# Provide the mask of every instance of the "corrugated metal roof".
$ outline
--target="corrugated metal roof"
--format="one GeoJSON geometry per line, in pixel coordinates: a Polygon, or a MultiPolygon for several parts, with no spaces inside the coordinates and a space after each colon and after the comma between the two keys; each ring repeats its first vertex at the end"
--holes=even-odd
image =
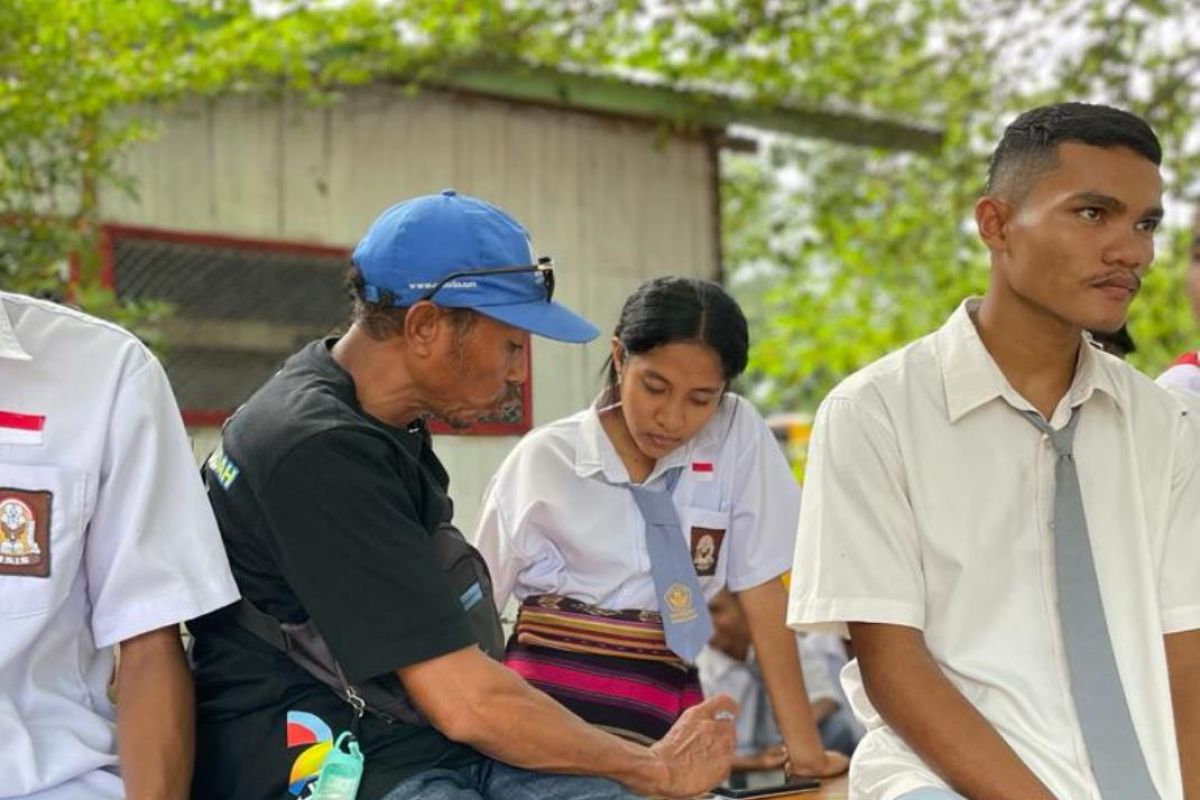
{"type": "Polygon", "coordinates": [[[782,102],[772,105],[726,90],[697,86],[677,88],[642,77],[605,75],[561,69],[554,70],[518,65],[499,65],[458,70],[432,82],[442,88],[462,90],[510,100],[559,106],[591,112],[648,118],[701,129],[723,129],[731,125],[743,125],[768,131],[801,136],[825,138],[856,145],[931,153],[941,148],[942,132],[934,127],[850,108],[782,102]]]}

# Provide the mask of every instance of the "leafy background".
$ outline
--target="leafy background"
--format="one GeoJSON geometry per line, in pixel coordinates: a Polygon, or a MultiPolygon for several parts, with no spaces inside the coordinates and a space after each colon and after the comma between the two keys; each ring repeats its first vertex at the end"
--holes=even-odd
{"type": "Polygon", "coordinates": [[[330,2],[0,0],[0,216],[0,285],[20,291],[65,294],[87,309],[131,326],[151,342],[166,306],[120,304],[99,284],[95,246],[98,187],[109,184],[137,192],[119,167],[123,150],[156,133],[151,114],[130,113],[196,93],[293,91],[322,103],[343,87],[385,76],[414,86],[460,67],[509,61],[607,71],[682,87],[733,91],[761,104],[811,103],[867,109],[940,127],[946,144],[936,158],[845,146],[819,140],[761,137],[758,153],[723,155],[723,231],[728,281],[751,315],[755,343],[747,383],[760,402],[773,408],[810,409],[843,375],[937,326],[962,297],[986,286],[987,261],[969,223],[990,150],[1006,123],[1021,109],[1050,100],[1083,99],[1121,105],[1149,118],[1164,142],[1170,196],[1169,223],[1159,236],[1159,258],[1134,309],[1130,327],[1139,346],[1134,363],[1153,373],[1196,340],[1182,289],[1187,266],[1187,201],[1196,195],[1200,164],[1200,13],[1192,0],[652,0],[426,0],[422,2],[330,2]],[[77,253],[81,279],[68,290],[67,255],[77,253]]]}

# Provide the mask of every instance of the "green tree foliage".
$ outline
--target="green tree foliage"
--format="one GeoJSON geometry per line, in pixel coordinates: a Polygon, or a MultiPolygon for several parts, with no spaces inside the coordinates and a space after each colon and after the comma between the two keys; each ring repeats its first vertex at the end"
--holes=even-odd
{"type": "MultiPolygon", "coordinates": [[[[808,19],[803,34],[785,33],[801,27],[776,20],[777,46],[757,44],[756,51],[788,55],[754,68],[769,96],[791,84],[789,99],[843,100],[938,125],[946,132],[946,147],[937,159],[847,148],[818,141],[776,141],[758,157],[730,156],[725,159],[726,250],[736,291],[753,314],[756,341],[750,375],[763,400],[776,407],[811,409],[845,374],[937,327],[962,297],[986,288],[987,256],[974,231],[971,210],[985,177],[987,156],[1006,123],[1021,110],[1043,102],[1083,99],[1126,107],[1150,119],[1164,143],[1169,194],[1176,203],[1195,194],[1199,166],[1200,46],[1181,33],[1194,6],[1191,2],[927,2],[905,2],[903,20],[888,12],[887,3],[818,3],[778,6],[808,19]]],[[[1133,308],[1130,326],[1140,350],[1131,360],[1153,374],[1196,341],[1182,286],[1186,269],[1186,218],[1177,213],[1158,239],[1158,260],[1133,308]]],[[[721,62],[737,63],[736,55],[721,53],[721,62]]]]}
{"type": "MultiPolygon", "coordinates": [[[[765,401],[778,407],[810,408],[846,373],[938,326],[960,297],[985,287],[988,266],[969,219],[993,142],[1016,111],[1042,101],[1083,98],[1126,106],[1150,118],[1163,138],[1172,197],[1193,195],[1200,170],[1200,141],[1194,124],[1200,104],[1200,45],[1187,35],[1193,0],[569,0],[423,0],[419,2],[261,2],[257,8],[248,0],[0,0],[0,197],[0,284],[26,291],[62,289],[66,253],[80,252],[83,280],[76,299],[90,309],[131,320],[95,280],[96,186],[121,183],[119,154],[153,132],[153,110],[187,93],[300,90],[318,100],[339,87],[386,75],[416,84],[465,63],[514,59],[533,64],[613,70],[697,89],[722,87],[763,103],[843,105],[907,118],[944,129],[946,145],[937,157],[854,148],[817,140],[766,139],[758,156],[725,156],[724,213],[728,275],[752,316],[756,343],[750,376],[765,401]]],[[[1185,261],[1181,214],[1161,236],[1159,261],[1136,304],[1131,327],[1141,349],[1136,363],[1152,371],[1187,344],[1192,323],[1180,296],[1185,261]]]]}
{"type": "Polygon", "coordinates": [[[414,82],[471,59],[516,57],[533,34],[550,28],[551,15],[535,7],[505,11],[499,2],[432,0],[409,4],[280,2],[257,9],[247,0],[0,0],[0,177],[0,286],[25,292],[67,295],[89,310],[134,325],[146,336],[163,307],[120,305],[99,280],[97,192],[100,185],[116,185],[137,192],[118,167],[123,150],[154,134],[156,110],[185,95],[248,91],[295,91],[318,101],[330,91],[379,76],[401,76],[414,82]],[[70,255],[79,279],[68,285],[70,255]]]}

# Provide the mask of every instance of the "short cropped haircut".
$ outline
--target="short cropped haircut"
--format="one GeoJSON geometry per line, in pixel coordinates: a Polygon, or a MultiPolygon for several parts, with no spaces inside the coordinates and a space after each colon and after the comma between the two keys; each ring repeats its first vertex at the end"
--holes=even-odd
{"type": "MultiPolygon", "coordinates": [[[[372,340],[381,341],[403,334],[407,308],[392,305],[393,297],[390,292],[383,292],[379,301],[371,301],[365,298],[365,280],[357,267],[350,265],[345,276],[345,285],[351,297],[351,322],[360,325],[372,340]]],[[[469,309],[446,308],[458,335],[465,335],[475,322],[475,312],[469,309]]]]}
{"type": "Polygon", "coordinates": [[[1057,166],[1057,147],[1066,142],[1076,142],[1103,148],[1125,147],[1141,155],[1156,165],[1161,165],[1162,151],[1158,138],[1146,122],[1134,114],[1107,106],[1072,102],[1040,107],[1024,112],[1007,127],[990,160],[985,193],[1021,199],[1040,177],[1057,166]]]}

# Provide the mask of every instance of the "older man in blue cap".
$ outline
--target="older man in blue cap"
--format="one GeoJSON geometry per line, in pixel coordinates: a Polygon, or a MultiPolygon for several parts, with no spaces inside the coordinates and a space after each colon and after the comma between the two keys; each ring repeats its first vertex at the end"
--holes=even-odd
{"type": "Polygon", "coordinates": [[[733,753],[732,701],[721,697],[695,708],[655,747],[643,748],[591,727],[488,657],[499,640],[486,570],[452,526],[447,474],[432,450],[424,419],[433,416],[459,427],[504,408],[526,377],[526,333],[583,343],[597,335],[594,325],[553,300],[554,276],[548,259],[536,259],[525,229],[501,209],[474,198],[447,191],[398,204],[379,216],[353,253],[353,324],[344,336],[313,342],[292,357],[230,420],[203,473],[243,601],[193,622],[199,724],[194,797],[278,800],[289,797],[376,800],[487,798],[624,798],[636,793],[683,798],[709,788],[726,775],[733,753]]]}

